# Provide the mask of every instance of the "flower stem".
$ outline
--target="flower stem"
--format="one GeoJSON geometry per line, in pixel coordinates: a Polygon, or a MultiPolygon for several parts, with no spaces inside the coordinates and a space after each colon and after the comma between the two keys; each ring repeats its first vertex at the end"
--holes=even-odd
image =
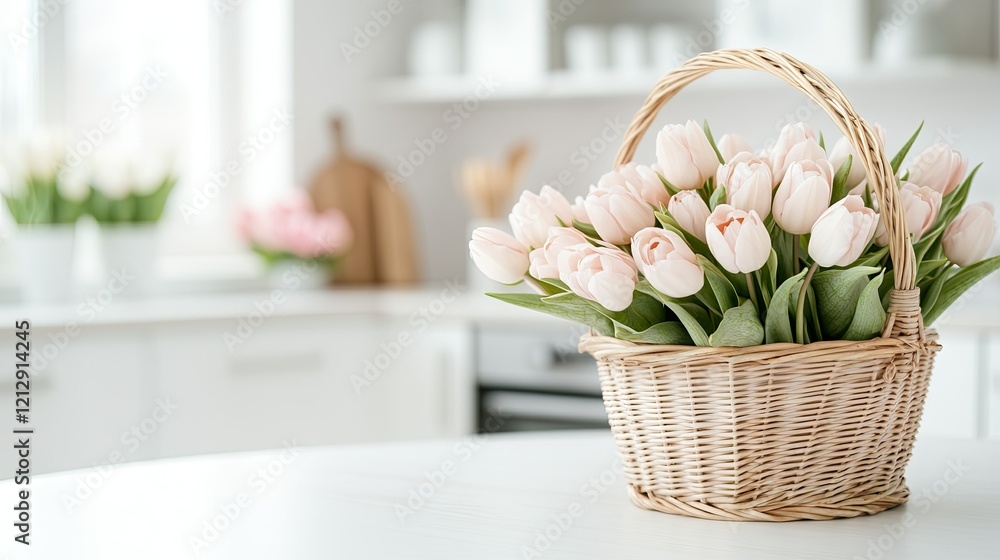
{"type": "Polygon", "coordinates": [[[805,330],[804,311],[806,299],[810,283],[813,276],[819,265],[814,262],[810,267],[805,277],[799,294],[796,311],[796,342],[799,344],[804,344],[805,336],[805,330]]]}
{"type": "Polygon", "coordinates": [[[761,308],[758,302],[756,291],[754,285],[754,281],[751,273],[745,273],[750,298],[759,314],[761,308]]]}
{"type": "Polygon", "coordinates": [[[793,233],[792,238],[792,248],[793,268],[792,275],[794,276],[800,272],[799,249],[799,235],[793,233]]]}

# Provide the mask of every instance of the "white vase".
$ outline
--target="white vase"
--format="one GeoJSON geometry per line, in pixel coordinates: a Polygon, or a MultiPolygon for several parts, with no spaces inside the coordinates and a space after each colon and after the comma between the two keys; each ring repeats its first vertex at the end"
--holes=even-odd
{"type": "Polygon", "coordinates": [[[55,303],[68,301],[73,293],[73,262],[75,239],[75,224],[47,224],[18,227],[15,236],[15,252],[20,273],[23,299],[28,303],[55,303]]]}
{"type": "Polygon", "coordinates": [[[145,297],[157,291],[160,286],[156,268],[158,253],[158,226],[154,223],[102,225],[100,229],[100,243],[105,280],[108,284],[107,288],[124,297],[145,297]]]}
{"type": "Polygon", "coordinates": [[[272,264],[267,272],[266,279],[268,286],[274,289],[291,291],[302,290],[314,290],[323,288],[329,284],[331,276],[330,268],[326,263],[315,260],[305,260],[285,259],[272,264]]]}

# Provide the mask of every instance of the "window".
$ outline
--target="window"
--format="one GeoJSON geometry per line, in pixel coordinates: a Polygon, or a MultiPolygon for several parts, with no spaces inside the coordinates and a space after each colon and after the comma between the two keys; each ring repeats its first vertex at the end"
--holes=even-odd
{"type": "Polygon", "coordinates": [[[291,115],[291,1],[120,0],[3,0],[2,21],[26,20],[40,13],[37,47],[30,40],[22,53],[5,52],[0,58],[0,124],[4,133],[27,134],[37,123],[64,129],[70,154],[66,164],[83,164],[96,148],[117,143],[148,156],[172,158],[180,179],[163,217],[164,251],[167,256],[221,255],[243,251],[231,225],[235,208],[249,201],[269,197],[292,185],[292,118],[286,118],[275,131],[274,114],[291,115]],[[228,171],[233,160],[239,164],[239,173],[228,171]]]}

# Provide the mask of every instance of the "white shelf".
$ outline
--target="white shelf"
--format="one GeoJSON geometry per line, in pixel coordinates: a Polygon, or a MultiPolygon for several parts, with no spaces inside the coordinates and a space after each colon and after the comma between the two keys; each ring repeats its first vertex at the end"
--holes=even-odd
{"type": "MultiPolygon", "coordinates": [[[[493,92],[479,97],[479,101],[534,101],[580,99],[601,99],[631,97],[644,98],[663,72],[623,75],[610,72],[602,75],[583,76],[562,72],[554,72],[535,81],[512,84],[499,83],[493,92]]],[[[1000,83],[1000,65],[988,62],[935,61],[903,67],[871,65],[849,70],[831,71],[827,74],[833,81],[844,87],[894,83],[932,83],[944,80],[955,83],[962,83],[966,81],[1000,83]]],[[[474,96],[481,79],[476,76],[459,75],[433,78],[398,77],[385,79],[374,84],[375,94],[379,101],[388,105],[429,104],[446,104],[458,102],[474,96]]],[[[723,91],[738,87],[744,89],[786,88],[775,78],[761,74],[741,71],[717,73],[709,78],[694,83],[691,87],[697,91],[723,91]]]]}

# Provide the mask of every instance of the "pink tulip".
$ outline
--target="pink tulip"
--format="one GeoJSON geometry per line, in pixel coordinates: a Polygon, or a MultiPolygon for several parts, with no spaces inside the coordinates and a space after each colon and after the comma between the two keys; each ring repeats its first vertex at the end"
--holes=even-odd
{"type": "Polygon", "coordinates": [[[946,229],[942,239],[942,247],[947,258],[957,265],[965,267],[977,263],[983,259],[993,242],[996,229],[993,205],[987,202],[980,202],[964,208],[946,229]]]}
{"type": "Polygon", "coordinates": [[[547,239],[549,227],[572,224],[573,212],[571,205],[562,194],[550,186],[542,186],[539,195],[525,190],[519,200],[512,209],[509,219],[515,238],[526,246],[534,248],[540,247],[547,239]]]}
{"type": "Polygon", "coordinates": [[[236,223],[240,235],[247,241],[266,250],[291,254],[300,258],[318,258],[342,253],[349,247],[353,237],[349,221],[340,210],[332,209],[317,213],[307,192],[296,189],[268,208],[258,211],[243,209],[238,213],[236,223]]]}
{"type": "MultiPolygon", "coordinates": [[[[850,189],[850,194],[863,194],[866,186],[866,171],[861,163],[856,150],[846,137],[842,137],[834,146],[830,154],[829,159],[834,170],[839,170],[850,155],[852,158],[852,162],[846,182],[847,185],[850,189]]],[[[874,128],[876,133],[884,145],[885,139],[885,131],[880,125],[876,124],[874,128]]]]}
{"type": "Polygon", "coordinates": [[[698,189],[714,174],[719,164],[718,157],[701,127],[690,119],[685,125],[674,124],[665,126],[657,135],[656,144],[657,162],[665,179],[676,188],[685,190],[698,189]]]}
{"type": "Polygon", "coordinates": [[[865,207],[863,199],[857,195],[850,195],[835,203],[822,214],[813,226],[808,248],[808,253],[818,265],[823,267],[848,266],[857,260],[868,246],[875,233],[879,217],[873,209],[865,207]]]}
{"type": "Polygon", "coordinates": [[[771,254],[771,241],[769,233],[758,214],[752,210],[748,212],[738,209],[726,204],[720,204],[710,215],[706,224],[707,242],[713,255],[725,269],[732,273],[751,273],[763,267],[771,254]]]}
{"type": "MultiPolygon", "coordinates": [[[[904,210],[906,227],[914,242],[918,240],[935,224],[942,204],[942,195],[929,187],[918,186],[910,182],[902,181],[899,189],[900,201],[904,210]]],[[[880,246],[888,245],[888,236],[883,223],[880,223],[876,234],[876,244],[880,246]]]]}
{"type": "Polygon", "coordinates": [[[671,197],[667,207],[668,213],[674,218],[683,230],[694,235],[702,241],[706,241],[705,224],[711,212],[702,197],[696,191],[681,191],[671,197]]]}
{"type": "Polygon", "coordinates": [[[909,171],[908,181],[917,185],[929,187],[944,196],[948,195],[961,183],[965,176],[968,168],[968,160],[957,151],[949,149],[947,145],[942,143],[937,143],[927,149],[918,156],[909,171]]]}
{"type": "Polygon", "coordinates": [[[527,272],[529,267],[528,250],[523,244],[513,237],[497,229],[489,227],[479,227],[474,230],[469,245],[471,257],[479,269],[490,279],[503,284],[515,284],[521,281],[527,272]]]}
{"type": "Polygon", "coordinates": [[[742,152],[754,152],[749,143],[742,136],[735,134],[726,134],[721,137],[717,143],[720,152],[723,157],[724,161],[728,163],[733,157],[742,152]]]}
{"type": "Polygon", "coordinates": [[[566,227],[552,227],[549,231],[549,236],[542,247],[532,250],[529,256],[530,265],[529,273],[533,278],[542,279],[559,278],[558,261],[558,255],[569,246],[588,243],[587,239],[582,233],[575,229],[566,227]]]}
{"type": "Polygon", "coordinates": [[[778,225],[787,232],[794,234],[804,234],[809,232],[818,218],[829,206],[832,193],[832,183],[834,172],[830,163],[823,159],[814,161],[796,161],[789,166],[774,195],[773,206],[774,218],[778,225]]]}
{"type": "Polygon", "coordinates": [[[610,311],[622,311],[631,304],[635,287],[638,282],[637,269],[635,263],[627,253],[616,248],[596,247],[588,243],[567,247],[558,256],[559,277],[573,292],[581,297],[598,303],[610,311]]]}
{"type": "Polygon", "coordinates": [[[617,170],[606,173],[598,180],[597,188],[608,188],[614,186],[623,186],[629,188],[640,198],[657,208],[662,204],[666,204],[671,196],[654,170],[649,167],[638,165],[632,161],[621,166],[617,170]]]}
{"type": "Polygon", "coordinates": [[[704,272],[694,253],[679,235],[674,232],[654,227],[642,229],[632,239],[632,254],[643,275],[655,289],[670,297],[681,298],[696,294],[704,285],[704,272]]]}
{"type": "Polygon", "coordinates": [[[577,196],[571,207],[573,220],[581,222],[581,223],[590,224],[590,219],[586,212],[583,197],[577,196]]]}
{"type": "Polygon", "coordinates": [[[716,184],[725,187],[727,203],[739,209],[746,211],[754,210],[761,218],[765,218],[770,214],[773,183],[769,163],[761,158],[756,158],[749,152],[741,152],[735,156],[724,165],[720,165],[716,177],[716,184]]]}
{"type": "Polygon", "coordinates": [[[584,200],[585,208],[593,226],[603,241],[618,245],[624,245],[629,243],[632,236],[638,231],[655,223],[654,211],[648,203],[638,197],[633,191],[622,186],[614,186],[607,188],[597,187],[584,200]]]}
{"type": "Polygon", "coordinates": [[[816,140],[816,136],[807,123],[799,123],[786,125],[781,131],[775,145],[770,151],[768,156],[772,169],[772,177],[776,181],[782,178],[793,162],[807,160],[825,160],[827,156],[816,140]]]}

